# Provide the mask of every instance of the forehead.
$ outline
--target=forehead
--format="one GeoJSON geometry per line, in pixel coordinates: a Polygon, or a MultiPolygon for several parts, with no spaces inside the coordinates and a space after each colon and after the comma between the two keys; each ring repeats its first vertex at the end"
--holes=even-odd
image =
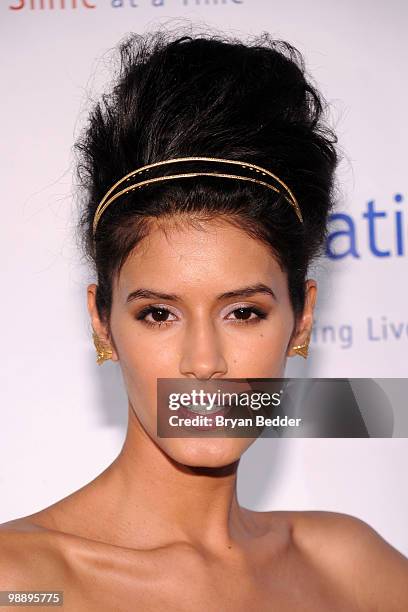
{"type": "Polygon", "coordinates": [[[117,287],[120,293],[132,290],[137,283],[160,289],[169,289],[174,292],[175,286],[186,289],[197,287],[208,290],[213,286],[215,290],[220,287],[225,291],[226,284],[230,287],[262,281],[273,281],[277,285],[286,283],[286,275],[267,245],[240,229],[221,219],[188,223],[167,222],[153,225],[149,233],[134,249],[124,265],[117,280],[117,287]]]}

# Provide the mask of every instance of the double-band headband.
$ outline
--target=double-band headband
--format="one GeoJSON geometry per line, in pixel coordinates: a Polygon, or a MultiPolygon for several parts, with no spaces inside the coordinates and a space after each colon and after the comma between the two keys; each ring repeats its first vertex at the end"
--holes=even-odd
{"type": "Polygon", "coordinates": [[[223,178],[235,179],[247,181],[259,184],[271,189],[278,193],[282,193],[289,204],[293,207],[300,222],[303,222],[301,211],[297,201],[294,195],[287,185],[279,178],[268,170],[254,164],[235,160],[206,157],[184,157],[180,158],[174,158],[157,162],[144,166],[132,171],[115,183],[108,191],[100,202],[95,213],[93,223],[93,234],[94,240],[98,223],[102,215],[108,207],[111,204],[119,197],[135,190],[149,184],[176,179],[198,176],[217,176],[223,178]],[[206,172],[196,171],[178,174],[174,174],[145,179],[134,182],[132,181],[133,177],[156,167],[179,162],[188,162],[190,161],[198,161],[230,164],[235,165],[272,180],[275,184],[270,183],[255,177],[236,174],[229,174],[217,172],[206,172]],[[130,182],[131,180],[131,184],[126,186],[115,193],[113,193],[120,185],[130,182]]]}

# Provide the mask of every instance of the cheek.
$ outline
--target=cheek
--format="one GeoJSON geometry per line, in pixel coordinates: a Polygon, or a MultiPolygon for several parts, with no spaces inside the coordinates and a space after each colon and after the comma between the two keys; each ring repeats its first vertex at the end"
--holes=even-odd
{"type": "Polygon", "coordinates": [[[260,378],[281,377],[284,371],[286,350],[283,343],[276,340],[272,341],[267,335],[262,333],[248,341],[242,351],[235,350],[231,356],[231,377],[248,378],[260,378]]]}
{"type": "MultiPolygon", "coordinates": [[[[231,358],[231,364],[249,371],[259,373],[252,376],[277,376],[278,374],[270,372],[276,370],[275,365],[279,369],[285,360],[287,347],[291,336],[292,331],[293,319],[290,313],[277,313],[271,314],[269,318],[262,323],[255,329],[245,332],[231,334],[227,341],[228,351],[231,358]]],[[[241,376],[250,376],[250,374],[244,374],[241,376]]]]}
{"type": "Polygon", "coordinates": [[[160,333],[155,333],[148,329],[144,329],[128,315],[123,316],[116,313],[112,313],[110,324],[121,371],[129,400],[135,412],[145,428],[152,433],[156,427],[156,418],[157,378],[169,376],[168,364],[163,359],[163,353],[160,349],[160,333]]]}
{"type": "Polygon", "coordinates": [[[112,311],[111,322],[111,329],[121,366],[134,377],[146,379],[152,376],[168,376],[168,369],[171,365],[171,359],[174,359],[176,337],[172,333],[173,339],[169,338],[169,334],[165,331],[148,327],[139,322],[131,314],[112,311]]]}

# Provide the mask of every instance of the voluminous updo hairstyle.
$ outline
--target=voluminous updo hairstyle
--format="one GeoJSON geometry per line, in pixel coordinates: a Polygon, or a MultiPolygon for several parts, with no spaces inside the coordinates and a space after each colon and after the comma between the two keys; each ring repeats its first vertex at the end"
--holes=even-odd
{"type": "MultiPolygon", "coordinates": [[[[80,186],[83,190],[78,234],[85,256],[93,264],[97,277],[97,308],[102,320],[109,322],[113,282],[134,247],[148,234],[151,223],[158,219],[186,220],[196,225],[202,220],[221,217],[266,244],[287,274],[289,294],[296,318],[304,309],[306,275],[311,261],[320,254],[327,235],[328,216],[333,204],[334,172],[338,159],[335,135],[324,120],[326,105],[322,96],[306,77],[304,61],[300,52],[287,42],[273,39],[267,32],[246,42],[218,33],[183,34],[160,29],[143,35],[131,34],[119,46],[120,70],[112,87],[91,110],[87,124],[75,147],[79,156],[77,169],[80,186]],[[296,196],[305,222],[300,223],[293,209],[284,198],[270,189],[253,183],[207,176],[184,180],[175,179],[145,187],[119,198],[106,209],[98,224],[95,249],[93,243],[92,224],[96,208],[108,189],[118,180],[134,169],[161,160],[188,156],[205,156],[245,161],[265,167],[285,182],[296,196]]],[[[171,174],[173,168],[167,166],[163,173],[171,174]]],[[[185,171],[195,170],[191,161],[185,171]]]]}

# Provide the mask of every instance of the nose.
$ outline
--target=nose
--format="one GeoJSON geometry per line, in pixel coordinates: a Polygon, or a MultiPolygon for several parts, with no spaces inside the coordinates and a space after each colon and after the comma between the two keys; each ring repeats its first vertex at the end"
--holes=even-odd
{"type": "Polygon", "coordinates": [[[228,366],[221,347],[221,340],[215,326],[212,321],[203,318],[200,320],[196,320],[190,324],[186,332],[182,349],[182,355],[179,368],[181,375],[205,380],[214,377],[226,376],[228,370],[228,366]]]}

